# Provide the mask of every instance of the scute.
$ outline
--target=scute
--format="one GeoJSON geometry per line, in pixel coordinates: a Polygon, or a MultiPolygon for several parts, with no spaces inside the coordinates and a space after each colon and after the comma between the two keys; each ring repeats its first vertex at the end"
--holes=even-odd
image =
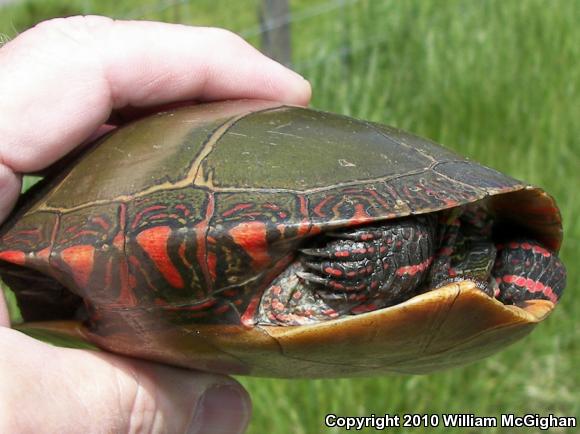
{"type": "Polygon", "coordinates": [[[44,200],[47,207],[68,209],[85,205],[98,201],[114,200],[121,197],[126,199],[132,195],[155,187],[168,188],[194,174],[190,171],[195,168],[195,160],[218,128],[241,114],[267,107],[278,106],[277,102],[251,101],[250,102],[218,103],[208,110],[200,105],[159,113],[147,118],[129,124],[102,139],[100,144],[89,151],[88,155],[78,161],[68,175],[44,200]]]}
{"type": "Polygon", "coordinates": [[[368,123],[337,115],[294,107],[281,107],[256,112],[243,117],[234,123],[225,135],[220,138],[203,166],[205,171],[214,171],[212,180],[216,188],[257,189],[261,190],[278,189],[301,191],[324,189],[336,185],[395,177],[414,171],[425,171],[434,159],[412,148],[406,149],[404,153],[400,152],[400,143],[368,123]]]}

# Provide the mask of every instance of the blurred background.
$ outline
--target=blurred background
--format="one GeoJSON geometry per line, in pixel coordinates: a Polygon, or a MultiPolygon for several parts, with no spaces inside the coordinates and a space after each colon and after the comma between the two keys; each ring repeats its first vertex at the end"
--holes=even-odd
{"type": "MultiPolygon", "coordinates": [[[[0,37],[7,40],[44,19],[79,14],[100,14],[121,19],[140,19],[229,28],[305,76],[313,84],[313,107],[393,125],[426,136],[496,169],[541,186],[555,196],[561,208],[565,226],[564,246],[561,255],[569,270],[568,288],[558,309],[527,338],[502,353],[467,367],[425,376],[295,381],[240,378],[254,399],[254,414],[249,433],[333,433],[342,431],[323,427],[325,414],[353,415],[470,413],[480,416],[498,416],[502,413],[580,416],[580,273],[576,267],[580,253],[580,13],[579,0],[387,0],[244,0],[240,1],[212,0],[0,0],[0,37]]],[[[481,432],[477,429],[451,429],[440,426],[429,432],[481,432]]],[[[510,429],[495,428],[484,432],[514,432],[510,429]]],[[[418,431],[399,428],[388,432],[418,431]]]]}

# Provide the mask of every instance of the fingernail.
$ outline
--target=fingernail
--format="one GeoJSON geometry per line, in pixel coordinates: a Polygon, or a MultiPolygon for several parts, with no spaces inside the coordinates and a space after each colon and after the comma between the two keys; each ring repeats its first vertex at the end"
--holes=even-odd
{"type": "Polygon", "coordinates": [[[251,406],[248,395],[239,387],[228,385],[216,385],[206,390],[200,399],[189,432],[192,434],[233,434],[244,433],[250,418],[251,412],[251,406]]]}

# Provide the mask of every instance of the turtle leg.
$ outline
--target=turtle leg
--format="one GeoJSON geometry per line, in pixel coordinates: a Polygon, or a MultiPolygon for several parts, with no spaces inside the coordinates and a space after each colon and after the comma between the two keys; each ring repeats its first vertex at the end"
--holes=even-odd
{"type": "Polygon", "coordinates": [[[394,220],[330,234],[316,240],[314,244],[302,249],[300,257],[270,284],[263,294],[259,308],[258,321],[263,324],[306,324],[379,309],[402,301],[413,296],[424,282],[433,258],[435,242],[435,219],[430,216],[394,220]]]}
{"type": "Polygon", "coordinates": [[[566,283],[566,270],[558,256],[533,239],[520,239],[512,242],[495,244],[492,240],[491,227],[486,217],[472,209],[458,217],[454,217],[446,221],[440,221],[440,246],[436,254],[430,273],[430,288],[437,288],[451,282],[463,280],[473,280],[482,291],[506,304],[517,304],[529,299],[545,299],[556,303],[561,295],[566,283]]]}
{"type": "Polygon", "coordinates": [[[557,303],[566,285],[566,270],[561,260],[552,252],[545,248],[539,243],[530,239],[523,239],[515,241],[497,245],[498,253],[492,273],[499,290],[498,299],[506,304],[515,304],[532,299],[545,299],[557,303]]]}
{"type": "Polygon", "coordinates": [[[433,259],[435,225],[434,219],[426,216],[390,221],[331,234],[320,247],[303,249],[301,261],[308,272],[298,274],[302,279],[316,286],[320,296],[341,311],[346,308],[354,313],[381,308],[408,298],[423,282],[433,259]]]}

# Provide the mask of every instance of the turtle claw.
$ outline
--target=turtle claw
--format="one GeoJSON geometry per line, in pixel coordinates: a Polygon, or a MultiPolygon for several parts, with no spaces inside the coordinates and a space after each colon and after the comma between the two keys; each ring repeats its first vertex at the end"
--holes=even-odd
{"type": "Polygon", "coordinates": [[[299,278],[307,282],[325,285],[327,284],[327,280],[316,275],[311,273],[298,271],[297,270],[296,274],[299,278]]]}
{"type": "Polygon", "coordinates": [[[326,235],[333,238],[346,239],[352,239],[352,235],[351,234],[347,232],[333,231],[330,231],[325,233],[325,235],[326,235]]]}
{"type": "Polygon", "coordinates": [[[320,273],[324,273],[324,267],[323,262],[315,262],[304,260],[302,260],[301,263],[305,268],[316,271],[320,273]]]}
{"type": "Polygon", "coordinates": [[[329,258],[332,256],[330,251],[328,249],[324,248],[304,248],[298,250],[305,255],[310,256],[316,257],[329,258]]]}

